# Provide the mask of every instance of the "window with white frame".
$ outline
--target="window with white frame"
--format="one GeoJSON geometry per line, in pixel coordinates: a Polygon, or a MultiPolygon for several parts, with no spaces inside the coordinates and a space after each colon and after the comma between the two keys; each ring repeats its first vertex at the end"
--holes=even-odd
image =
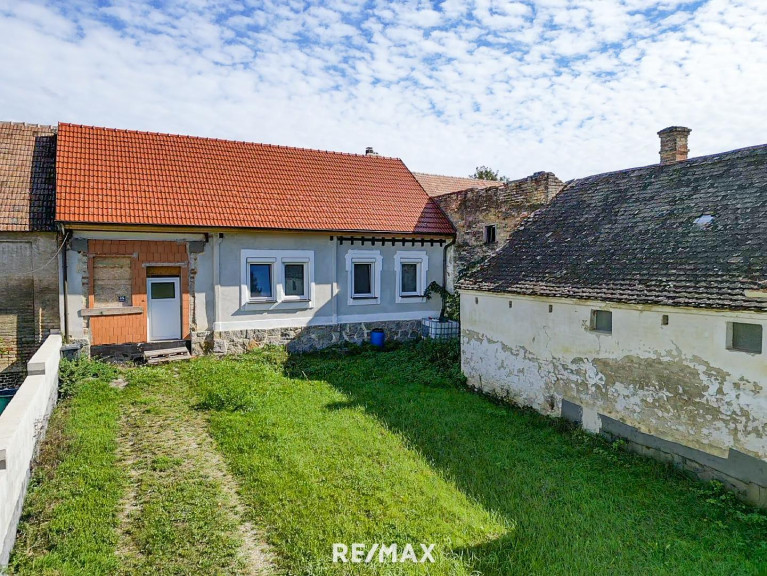
{"type": "Polygon", "coordinates": [[[348,289],[349,297],[347,302],[351,305],[376,304],[380,303],[380,288],[382,264],[382,257],[379,250],[349,250],[346,255],[346,268],[349,280],[348,289]]]}
{"type": "Polygon", "coordinates": [[[300,261],[296,259],[283,258],[282,263],[283,281],[282,285],[283,289],[283,300],[309,300],[309,282],[308,259],[304,261],[300,261]]]}
{"type": "Polygon", "coordinates": [[[427,282],[428,262],[428,254],[424,251],[398,251],[395,255],[396,293],[396,302],[416,302],[423,301],[427,282]]]}
{"type": "Polygon", "coordinates": [[[275,259],[260,258],[249,260],[247,264],[248,281],[249,301],[255,301],[266,302],[275,300],[275,280],[274,269],[275,259]]]}
{"type": "Polygon", "coordinates": [[[313,251],[242,250],[242,271],[241,304],[278,304],[284,302],[298,302],[311,304],[313,289],[313,251]]]}

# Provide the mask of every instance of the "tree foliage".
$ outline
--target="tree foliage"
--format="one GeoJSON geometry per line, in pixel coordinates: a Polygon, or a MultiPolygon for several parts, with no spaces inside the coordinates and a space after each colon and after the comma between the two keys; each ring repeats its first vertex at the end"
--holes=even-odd
{"type": "Polygon", "coordinates": [[[505,176],[499,176],[499,171],[493,169],[485,165],[480,165],[482,166],[477,166],[474,173],[470,175],[470,178],[477,179],[495,181],[507,182],[508,178],[505,176]]]}
{"type": "Polygon", "coordinates": [[[458,293],[450,293],[447,289],[437,282],[433,280],[426,289],[424,295],[427,300],[431,298],[434,293],[441,297],[441,309],[439,318],[442,322],[446,319],[460,321],[460,302],[458,293]]]}

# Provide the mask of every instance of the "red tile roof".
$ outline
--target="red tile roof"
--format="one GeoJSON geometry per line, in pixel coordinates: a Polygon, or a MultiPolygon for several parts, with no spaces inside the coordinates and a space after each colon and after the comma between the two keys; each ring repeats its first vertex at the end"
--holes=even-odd
{"type": "Polygon", "coordinates": [[[225,140],[101,128],[61,123],[58,130],[56,220],[70,223],[155,225],[337,231],[353,231],[451,235],[455,232],[448,219],[424,191],[401,160],[370,155],[356,155],[225,140]]]}
{"type": "Polygon", "coordinates": [[[414,172],[413,174],[418,181],[429,196],[437,196],[469,189],[482,189],[495,186],[500,186],[504,182],[497,181],[477,179],[466,177],[457,177],[414,172]]]}
{"type": "Polygon", "coordinates": [[[55,127],[40,125],[11,122],[0,122],[0,231],[26,232],[54,230],[55,178],[55,158],[56,150],[55,127]]]}

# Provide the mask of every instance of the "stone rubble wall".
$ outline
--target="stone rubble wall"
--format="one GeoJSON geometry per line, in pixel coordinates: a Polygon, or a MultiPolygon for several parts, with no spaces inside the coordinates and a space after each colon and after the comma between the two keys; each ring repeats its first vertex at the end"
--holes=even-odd
{"type": "Polygon", "coordinates": [[[383,329],[387,340],[403,341],[418,338],[421,332],[421,320],[353,323],[287,328],[255,329],[219,332],[208,331],[194,332],[192,336],[192,354],[197,355],[208,353],[222,354],[241,353],[267,345],[285,345],[290,353],[301,353],[319,350],[342,343],[360,344],[369,340],[371,331],[378,328],[383,329]]]}
{"type": "Polygon", "coordinates": [[[497,186],[485,188],[475,188],[437,196],[433,198],[449,218],[457,230],[455,250],[449,275],[454,280],[480,262],[484,261],[506,242],[511,234],[526,217],[552,200],[564,188],[564,183],[551,172],[537,172],[529,177],[504,183],[499,181],[497,186]],[[485,243],[485,226],[496,226],[496,241],[492,243],[485,243]]]}

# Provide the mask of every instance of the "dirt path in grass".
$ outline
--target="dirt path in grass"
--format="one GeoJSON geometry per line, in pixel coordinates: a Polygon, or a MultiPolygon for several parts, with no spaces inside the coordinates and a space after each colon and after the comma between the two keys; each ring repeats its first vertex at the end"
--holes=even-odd
{"type": "Polygon", "coordinates": [[[177,379],[173,366],[160,369],[136,370],[130,374],[130,384],[123,389],[121,427],[118,450],[120,463],[128,472],[129,486],[120,508],[118,554],[123,574],[179,573],[271,575],[276,573],[274,557],[260,531],[247,521],[247,514],[238,497],[235,483],[208,433],[203,415],[191,408],[187,387],[177,379]]]}

